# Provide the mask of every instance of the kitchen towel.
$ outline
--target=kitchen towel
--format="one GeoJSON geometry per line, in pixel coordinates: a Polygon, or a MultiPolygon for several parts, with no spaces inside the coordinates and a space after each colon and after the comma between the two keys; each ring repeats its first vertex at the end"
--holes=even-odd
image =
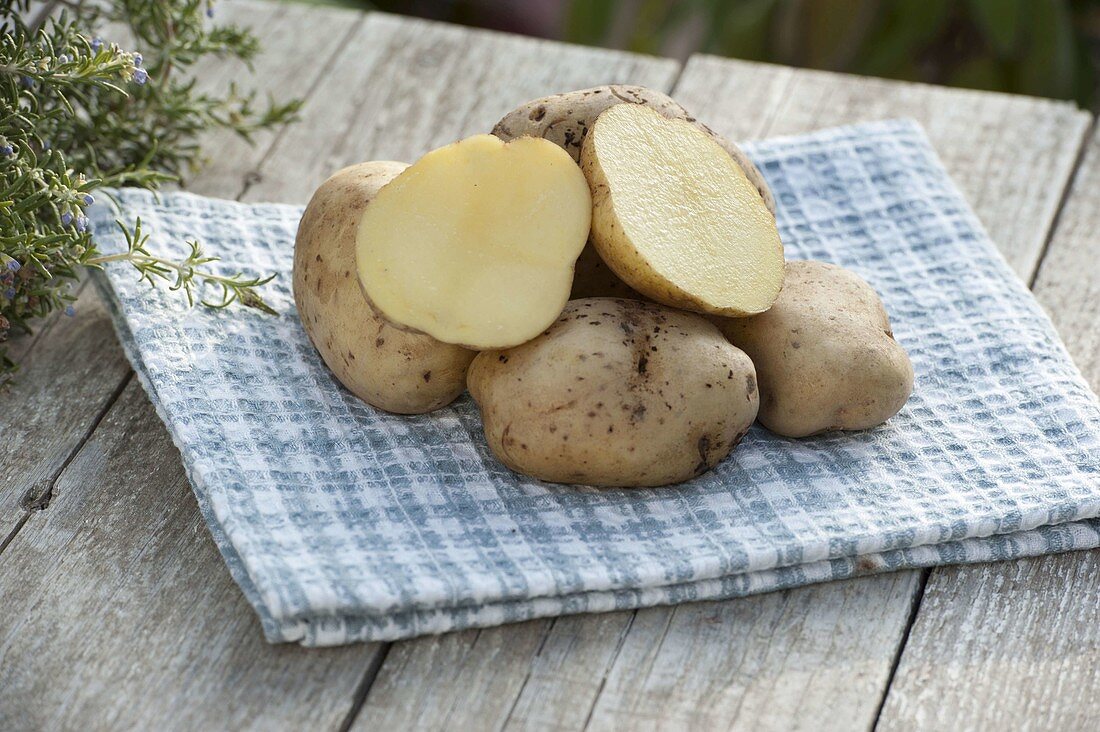
{"type": "Polygon", "coordinates": [[[119,192],[119,210],[101,205],[92,212],[97,242],[106,253],[126,247],[113,219],[139,217],[158,248],[183,247],[192,238],[222,257],[224,273],[279,274],[263,291],[279,316],[243,309],[190,309],[181,294],[149,289],[127,263],[113,263],[98,277],[129,358],[179,449],[206,522],[234,577],[259,615],[267,639],[315,646],[401,638],[548,616],[738,596],[900,568],[1003,559],[1098,546],[1100,535],[1100,407],[1040,307],[991,242],[915,123],[902,120],[845,127],[746,145],[774,190],[787,257],[830,261],[857,271],[882,294],[896,337],[911,355],[917,377],[914,393],[902,411],[881,428],[795,440],[780,438],[757,426],[718,468],[684,485],[657,489],[616,490],[542,483],[510,472],[487,451],[476,406],[467,396],[431,415],[387,415],[356,400],[333,379],[299,325],[290,288],[294,235],[302,207],[212,200],[184,193],[119,192]]]}

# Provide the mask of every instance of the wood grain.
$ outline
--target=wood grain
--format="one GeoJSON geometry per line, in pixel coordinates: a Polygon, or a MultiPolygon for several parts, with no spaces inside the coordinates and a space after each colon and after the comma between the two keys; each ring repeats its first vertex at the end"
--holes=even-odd
{"type": "Polygon", "coordinates": [[[856,580],[763,595],[732,602],[691,604],[639,612],[596,703],[589,726],[592,730],[689,729],[804,730],[847,730],[870,726],[851,699],[861,697],[877,702],[890,674],[889,653],[898,649],[919,573],[909,571],[881,577],[876,585],[886,591],[866,592],[866,583],[856,580]]]}
{"type": "Polygon", "coordinates": [[[976,730],[1100,730],[1100,557],[1100,552],[1090,551],[993,564],[945,568],[932,575],[877,727],[882,730],[971,729],[976,730]]]}
{"type": "Polygon", "coordinates": [[[1070,194],[1058,220],[1058,225],[1033,286],[1035,295],[1051,317],[1069,352],[1094,391],[1100,393],[1100,127],[1092,136],[1082,163],[1076,174],[1070,194]]]}
{"type": "MultiPolygon", "coordinates": [[[[234,0],[218,7],[218,19],[246,26],[260,39],[262,50],[252,63],[255,73],[238,61],[228,61],[214,65],[199,76],[199,91],[224,90],[234,80],[256,85],[258,103],[265,103],[268,93],[281,103],[300,98],[307,107],[324,106],[333,97],[318,93],[318,86],[323,79],[334,75],[334,58],[360,29],[368,16],[364,14],[309,4],[260,2],[256,0],[234,0]]],[[[204,160],[203,168],[185,182],[185,188],[212,197],[239,198],[259,165],[280,134],[285,134],[286,127],[275,130],[263,130],[252,135],[250,145],[232,131],[217,130],[206,133],[200,139],[204,160]]]]}
{"type": "Polygon", "coordinates": [[[425,637],[392,645],[352,730],[375,730],[500,729],[525,681],[523,670],[530,668],[545,637],[551,621],[539,620],[514,625],[425,637]],[[440,689],[447,690],[445,695],[438,694],[440,689]]]}
{"type": "Polygon", "coordinates": [[[62,472],[51,508],[34,514],[3,556],[0,589],[4,610],[0,615],[0,730],[218,729],[335,728],[352,707],[355,689],[369,656],[380,649],[357,646],[318,651],[265,644],[251,609],[232,580],[198,512],[176,451],[136,379],[132,379],[97,431],[62,472]]]}
{"type": "Polygon", "coordinates": [[[1067,102],[771,66],[705,56],[691,57],[676,90],[676,98],[709,125],[736,139],[754,136],[794,134],[829,126],[904,116],[916,119],[924,127],[947,168],[1004,254],[1023,279],[1030,280],[1090,122],[1089,115],[1067,102]],[[744,97],[742,88],[758,89],[761,74],[773,79],[768,98],[753,92],[744,97]],[[762,118],[763,127],[745,120],[762,118]]]}
{"type": "Polygon", "coordinates": [[[87,437],[102,414],[112,401],[130,371],[98,295],[91,286],[84,288],[75,304],[78,317],[61,317],[34,343],[27,337],[24,352],[17,355],[22,365],[17,384],[3,397],[5,409],[0,410],[0,431],[5,437],[0,443],[0,541],[16,528],[28,511],[39,510],[49,504],[53,484],[63,465],[87,437]]]}
{"type": "MultiPolygon", "coordinates": [[[[1100,729],[1100,586],[1100,550],[1000,563],[939,569],[933,572],[879,724],[883,730],[931,729],[946,726],[963,729],[1100,729]]],[[[1100,389],[1100,250],[1100,135],[1093,135],[1035,282],[1034,291],[1051,316],[1074,359],[1095,391],[1100,389]]]]}

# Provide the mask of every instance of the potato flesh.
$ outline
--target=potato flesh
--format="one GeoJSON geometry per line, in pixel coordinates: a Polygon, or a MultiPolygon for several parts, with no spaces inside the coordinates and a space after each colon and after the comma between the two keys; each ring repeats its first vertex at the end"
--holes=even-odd
{"type": "Polygon", "coordinates": [[[369,300],[392,322],[430,335],[441,341],[479,348],[507,347],[529,340],[551,324],[565,305],[571,287],[574,264],[587,240],[592,204],[583,175],[567,153],[546,140],[525,137],[507,144],[489,135],[479,135],[428,153],[380,191],[363,216],[356,241],[359,280],[369,300]]]}
{"type": "Polygon", "coordinates": [[[763,312],[774,302],[782,285],[783,265],[782,246],[774,220],[757,191],[738,164],[709,136],[686,122],[666,119],[644,106],[622,104],[611,107],[599,117],[585,144],[582,159],[595,200],[593,239],[602,258],[634,289],[665,304],[707,313],[741,316],[763,312]]]}

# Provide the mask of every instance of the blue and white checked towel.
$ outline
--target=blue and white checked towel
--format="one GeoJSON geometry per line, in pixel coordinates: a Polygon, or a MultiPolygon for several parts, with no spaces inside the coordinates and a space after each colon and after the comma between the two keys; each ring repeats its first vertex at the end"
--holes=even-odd
{"type": "MultiPolygon", "coordinates": [[[[678,488],[615,490],[547,485],[512,473],[493,459],[484,442],[477,410],[467,396],[438,413],[411,418],[383,414],[355,400],[333,380],[299,326],[290,290],[293,240],[301,208],[283,205],[248,205],[169,193],[159,202],[143,191],[125,191],[119,196],[126,219],[139,214],[160,248],[196,238],[225,259],[226,270],[280,274],[265,292],[281,316],[188,309],[180,297],[140,284],[127,264],[111,264],[101,279],[124,347],[180,451],[204,516],[230,570],[261,618],[267,639],[315,646],[399,638],[553,615],[732,597],[898,568],[1010,558],[1098,546],[1100,540],[1100,408],[1041,309],[994,248],[915,123],[893,120],[748,145],[776,194],[787,257],[828,260],[860,272],[883,296],[899,341],[910,351],[916,372],[915,393],[901,413],[881,429],[793,441],[756,428],[718,469],[678,488]]],[[[105,252],[123,248],[104,206],[94,216],[98,241],[105,252]]]]}

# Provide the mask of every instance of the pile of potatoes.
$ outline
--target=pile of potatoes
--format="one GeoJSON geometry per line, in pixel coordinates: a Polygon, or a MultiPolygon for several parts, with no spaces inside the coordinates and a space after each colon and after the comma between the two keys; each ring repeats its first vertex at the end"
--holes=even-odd
{"type": "Polygon", "coordinates": [[[299,224],[294,257],[294,294],[302,324],[327,366],[348,390],[376,408],[400,414],[426,413],[448,405],[468,388],[481,412],[487,444],[510,469],[547,481],[623,487],[669,485],[697,476],[727,457],[756,419],[775,434],[795,438],[836,430],[861,430],[881,424],[901,409],[912,391],[913,371],[875,291],[856,274],[826,263],[784,260],[772,195],[761,173],[739,149],[702,124],[668,96],[640,86],[605,86],[532,100],[509,113],[491,131],[432,151],[413,164],[371,161],[340,170],[317,189],[299,224]]]}

